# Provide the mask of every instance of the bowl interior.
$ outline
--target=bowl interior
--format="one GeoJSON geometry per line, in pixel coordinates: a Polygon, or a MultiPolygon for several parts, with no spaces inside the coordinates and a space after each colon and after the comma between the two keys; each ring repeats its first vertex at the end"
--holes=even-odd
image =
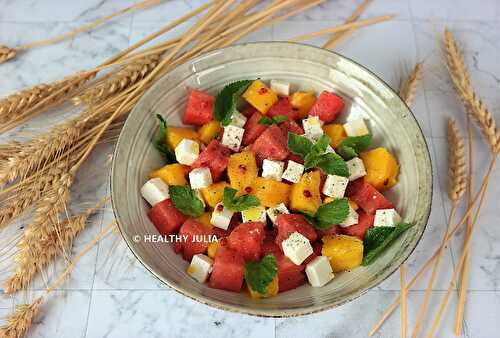
{"type": "Polygon", "coordinates": [[[180,66],[160,79],[144,96],[129,116],[119,138],[112,167],[112,198],[114,211],[122,234],[130,248],[141,262],[158,278],[185,295],[197,300],[220,308],[252,314],[270,316],[285,316],[309,313],[338,305],[357,297],[386,278],[406,259],[416,246],[424,230],[430,210],[432,187],[432,171],[427,147],[419,126],[408,108],[394,92],[377,77],[356,63],[337,54],[314,47],[298,44],[274,42],[237,45],[209,53],[180,66]],[[146,180],[150,171],[164,165],[160,155],[152,146],[150,140],[157,127],[156,114],[163,114],[171,126],[180,126],[188,89],[192,87],[214,94],[226,84],[237,80],[253,78],[270,79],[282,79],[294,84],[293,90],[331,90],[345,97],[348,114],[344,114],[343,121],[362,117],[367,119],[374,138],[374,145],[387,147],[397,157],[401,167],[398,185],[385,194],[394,202],[405,221],[414,222],[415,226],[408,231],[388,250],[370,266],[339,274],[326,287],[314,288],[307,285],[278,295],[272,299],[252,300],[244,293],[234,293],[210,288],[193,280],[186,274],[187,262],[173,252],[171,245],[166,243],[147,243],[133,240],[135,235],[159,234],[146,215],[148,207],[140,196],[139,189],[146,180]]]}

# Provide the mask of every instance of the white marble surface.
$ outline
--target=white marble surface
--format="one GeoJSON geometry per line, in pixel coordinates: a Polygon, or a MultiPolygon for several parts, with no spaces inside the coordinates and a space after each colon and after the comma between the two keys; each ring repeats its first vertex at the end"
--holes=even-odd
{"type": "MultiPolygon", "coordinates": [[[[31,337],[284,337],[364,337],[399,290],[398,276],[394,275],[358,300],[336,309],[309,316],[287,319],[267,319],[222,312],[187,299],[163,286],[136,261],[121,240],[117,236],[107,238],[83,259],[70,279],[43,307],[30,333],[31,337]]],[[[454,116],[464,123],[463,112],[455,97],[443,63],[441,42],[444,26],[449,27],[463,44],[468,65],[473,70],[472,81],[500,122],[500,0],[471,1],[467,0],[374,0],[363,17],[392,13],[397,15],[395,20],[360,30],[338,47],[337,51],[367,66],[391,85],[397,87],[401,76],[418,60],[424,61],[424,85],[417,98],[414,110],[428,141],[434,166],[435,189],[429,226],[421,242],[406,264],[410,275],[429,257],[443,234],[445,215],[449,209],[446,193],[446,158],[445,123],[447,117],[454,116]]],[[[172,0],[152,9],[124,17],[94,31],[58,45],[34,50],[12,62],[0,66],[0,95],[4,95],[28,85],[55,79],[76,70],[94,65],[176,17],[199,5],[203,0],[172,0]]],[[[498,320],[500,313],[500,221],[498,206],[500,171],[497,167],[489,195],[489,202],[485,205],[474,239],[472,249],[470,289],[464,325],[464,337],[477,338],[498,337],[498,320]]],[[[59,33],[131,4],[134,0],[0,0],[0,44],[15,45],[59,33]]],[[[313,31],[340,23],[362,1],[358,0],[331,0],[321,7],[252,35],[244,40],[283,40],[307,31],[313,31]]],[[[111,150],[110,145],[101,147],[99,153],[79,177],[75,189],[74,208],[83,208],[107,191],[106,159],[111,150]]],[[[14,305],[39,293],[48,279],[63,268],[63,261],[49,269],[48,275],[36,281],[28,293],[12,297],[0,296],[0,316],[7,314],[14,305]]],[[[3,136],[2,140],[13,137],[22,138],[47,126],[61,118],[60,114],[52,113],[31,121],[25,126],[3,136]]],[[[94,217],[93,222],[75,244],[73,252],[78,252],[84,244],[113,218],[108,211],[94,217]]],[[[460,233],[445,254],[442,266],[450,274],[460,254],[462,239],[460,233]]],[[[476,131],[476,181],[483,175],[489,154],[476,131]]],[[[399,317],[395,314],[376,336],[381,337],[399,337],[399,317]]],[[[425,283],[420,283],[410,294],[410,325],[415,317],[416,307],[422,298],[425,283]]],[[[438,337],[451,337],[453,311],[448,311],[438,337]]],[[[432,294],[438,298],[447,287],[448,277],[443,272],[432,294]]],[[[319,38],[310,42],[319,46],[325,39],[319,38]]],[[[455,305],[457,296],[454,291],[451,303],[455,305]]],[[[433,304],[429,313],[433,313],[437,306],[433,304]]]]}

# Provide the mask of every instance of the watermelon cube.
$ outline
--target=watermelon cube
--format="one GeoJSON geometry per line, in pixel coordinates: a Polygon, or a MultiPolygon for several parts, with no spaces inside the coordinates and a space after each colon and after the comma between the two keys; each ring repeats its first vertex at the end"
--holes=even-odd
{"type": "Polygon", "coordinates": [[[282,131],[284,135],[288,136],[288,132],[291,132],[299,135],[303,135],[304,134],[304,130],[303,129],[297,122],[288,120],[280,124],[280,128],[282,131]]]}
{"type": "Polygon", "coordinates": [[[268,127],[264,125],[258,123],[263,116],[256,110],[250,117],[247,121],[244,127],[245,131],[243,137],[242,143],[246,146],[254,142],[268,127]]]}
{"type": "Polygon", "coordinates": [[[240,291],[243,283],[244,275],[244,259],[238,252],[227,247],[219,247],[216,252],[209,282],[209,286],[213,288],[221,289],[236,292],[240,291]]]}
{"type": "Polygon", "coordinates": [[[183,258],[187,260],[187,261],[191,261],[192,257],[197,254],[201,254],[206,252],[209,242],[209,238],[212,233],[206,226],[198,222],[193,219],[187,219],[181,227],[178,234],[183,241],[175,242],[174,249],[175,253],[182,253],[183,258]]]}
{"type": "Polygon", "coordinates": [[[161,235],[169,235],[177,232],[183,223],[186,221],[187,217],[180,212],[175,207],[173,203],[170,199],[167,199],[159,203],[158,203],[148,211],[148,217],[155,226],[161,235]]]}
{"type": "Polygon", "coordinates": [[[281,97],[269,110],[266,115],[270,117],[281,116],[279,115],[285,116],[291,121],[295,120],[299,118],[299,114],[297,110],[294,110],[289,101],[288,97],[281,97]]]}
{"type": "Polygon", "coordinates": [[[307,257],[301,265],[306,266],[307,266],[307,264],[316,258],[316,257],[321,256],[322,247],[322,243],[318,242],[314,242],[313,244],[312,242],[313,252],[313,253],[307,257]]]}
{"type": "Polygon", "coordinates": [[[393,204],[383,195],[378,191],[374,187],[368,183],[362,178],[356,180],[349,183],[347,189],[347,195],[362,209],[367,213],[371,215],[374,215],[377,209],[390,209],[394,208],[393,204]]]}
{"type": "Polygon", "coordinates": [[[203,125],[213,120],[214,116],[213,110],[214,102],[214,97],[199,90],[194,89],[190,91],[187,101],[187,104],[184,115],[183,120],[183,124],[203,125]]]}
{"type": "Polygon", "coordinates": [[[359,238],[360,240],[364,240],[365,235],[369,228],[373,227],[374,221],[374,216],[361,211],[357,212],[359,213],[358,223],[348,227],[342,228],[342,233],[359,238]]]}
{"type": "Polygon", "coordinates": [[[246,108],[241,111],[241,114],[248,118],[252,116],[255,112],[257,112],[259,111],[252,106],[247,106],[246,108]]]}
{"type": "Polygon", "coordinates": [[[290,234],[294,232],[298,232],[313,242],[317,239],[317,234],[315,230],[302,214],[279,214],[276,220],[276,226],[278,230],[278,233],[275,240],[279,247],[281,248],[281,243],[288,238],[290,234]]]}
{"type": "Polygon", "coordinates": [[[337,235],[342,234],[341,227],[338,225],[333,225],[328,229],[323,230],[319,230],[317,229],[316,231],[318,235],[318,238],[322,238],[324,236],[337,235]]]}
{"type": "Polygon", "coordinates": [[[334,120],[341,112],[344,107],[344,103],[343,99],[339,96],[327,91],[323,91],[319,96],[309,113],[310,116],[318,116],[323,122],[328,123],[334,120]]]}
{"type": "Polygon", "coordinates": [[[252,261],[257,260],[261,257],[262,251],[262,246],[265,236],[264,223],[260,222],[248,222],[238,225],[227,238],[229,247],[241,254],[246,261],[252,261]]]}
{"type": "Polygon", "coordinates": [[[304,273],[305,265],[296,265],[287,257],[280,253],[276,255],[277,262],[278,268],[278,274],[279,292],[283,292],[299,287],[305,283],[305,275],[304,273]]]}
{"type": "Polygon", "coordinates": [[[225,147],[217,140],[212,140],[206,148],[200,153],[198,157],[191,166],[191,170],[192,169],[203,167],[207,167],[210,169],[212,178],[215,183],[218,180],[226,168],[228,163],[230,152],[229,148],[225,147]]]}
{"type": "Polygon", "coordinates": [[[263,132],[256,140],[252,147],[252,150],[255,154],[259,162],[264,159],[277,160],[283,160],[287,157],[289,153],[287,145],[287,138],[282,132],[280,128],[276,125],[272,125],[263,132]]]}

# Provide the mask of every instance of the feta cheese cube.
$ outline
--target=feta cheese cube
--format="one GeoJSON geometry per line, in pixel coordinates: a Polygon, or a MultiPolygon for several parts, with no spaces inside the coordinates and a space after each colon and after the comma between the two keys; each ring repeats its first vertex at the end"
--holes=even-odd
{"type": "Polygon", "coordinates": [[[366,172],[365,167],[363,161],[358,157],[356,157],[346,162],[349,172],[349,181],[352,181],[357,179],[366,175],[366,172]]]}
{"type": "Polygon", "coordinates": [[[152,206],[169,198],[169,189],[167,185],[159,178],[153,178],[146,182],[142,187],[140,191],[144,199],[152,206]]]}
{"type": "Polygon", "coordinates": [[[324,132],[322,128],[322,122],[320,121],[318,116],[311,116],[302,121],[303,127],[305,134],[306,137],[314,141],[318,140],[324,133],[324,132]]]}
{"type": "Polygon", "coordinates": [[[228,229],[231,219],[234,213],[234,212],[224,207],[223,203],[218,203],[215,207],[212,213],[211,217],[211,221],[210,221],[212,225],[221,229],[226,230],[228,229]]]}
{"type": "Polygon", "coordinates": [[[193,140],[187,139],[182,139],[182,140],[175,149],[175,155],[178,162],[185,165],[190,165],[196,160],[198,156],[200,151],[199,144],[193,140]]]}
{"type": "Polygon", "coordinates": [[[294,264],[299,265],[310,255],[313,253],[313,249],[308,239],[303,235],[298,232],[292,232],[287,239],[282,242],[282,248],[285,256],[289,258],[294,264]]]}
{"type": "Polygon", "coordinates": [[[359,220],[359,214],[352,208],[350,202],[349,205],[349,213],[347,217],[343,222],[339,224],[342,227],[348,227],[352,225],[357,224],[359,220]]]}
{"type": "Polygon", "coordinates": [[[343,126],[348,137],[349,136],[362,136],[370,133],[364,121],[365,120],[361,118],[345,123],[343,126]]]}
{"type": "Polygon", "coordinates": [[[270,178],[276,180],[276,181],[280,181],[282,180],[282,176],[284,169],[284,163],[285,162],[272,160],[265,159],[263,160],[262,171],[262,177],[266,178],[270,178]]]}
{"type": "Polygon", "coordinates": [[[232,119],[230,125],[242,128],[246,123],[247,119],[244,115],[237,111],[235,111],[232,116],[232,119]]]}
{"type": "Polygon", "coordinates": [[[323,186],[322,193],[327,196],[334,198],[340,198],[344,197],[344,196],[349,180],[348,178],[336,175],[328,175],[323,186]]]}
{"type": "Polygon", "coordinates": [[[304,166],[301,164],[291,160],[289,160],[288,163],[287,168],[283,174],[282,173],[282,178],[288,181],[293,183],[297,183],[300,179],[304,171],[304,166]]]}
{"type": "Polygon", "coordinates": [[[207,279],[212,270],[213,262],[211,258],[203,254],[194,255],[188,268],[187,273],[196,280],[201,283],[204,283],[207,279]]]}
{"type": "Polygon", "coordinates": [[[290,213],[285,204],[283,203],[281,203],[276,206],[271,208],[268,208],[267,210],[267,214],[270,219],[273,223],[273,225],[276,221],[276,218],[281,214],[288,214],[290,213]]]}
{"type": "Polygon", "coordinates": [[[265,207],[261,206],[260,206],[252,208],[248,209],[247,209],[241,212],[242,220],[243,223],[248,222],[261,222],[265,223],[266,221],[266,212],[265,207]]]}
{"type": "Polygon", "coordinates": [[[243,136],[245,130],[243,128],[232,125],[228,125],[230,126],[225,127],[222,139],[222,144],[230,149],[234,151],[239,151],[243,136]]]}
{"type": "Polygon", "coordinates": [[[374,225],[375,227],[380,226],[387,226],[392,227],[401,222],[401,218],[400,216],[395,209],[377,209],[376,212],[374,220],[374,225]]]}
{"type": "Polygon", "coordinates": [[[318,256],[307,264],[305,271],[308,278],[309,283],[314,287],[321,287],[325,285],[334,278],[334,274],[331,267],[328,257],[324,256],[318,256]]]}
{"type": "Polygon", "coordinates": [[[191,187],[193,189],[201,189],[207,187],[213,183],[211,173],[209,168],[205,167],[200,167],[202,168],[197,168],[192,170],[189,174],[189,178],[191,187]]]}
{"type": "Polygon", "coordinates": [[[290,83],[285,81],[277,80],[272,79],[270,82],[270,87],[272,91],[273,91],[280,96],[289,96],[290,90],[290,83]]]}

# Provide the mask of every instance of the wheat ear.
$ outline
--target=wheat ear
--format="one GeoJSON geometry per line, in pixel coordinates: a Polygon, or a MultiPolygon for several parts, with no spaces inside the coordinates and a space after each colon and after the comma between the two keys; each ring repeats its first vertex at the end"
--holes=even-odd
{"type": "Polygon", "coordinates": [[[85,103],[88,104],[101,101],[119,92],[120,92],[141,80],[157,66],[161,56],[159,55],[150,55],[129,64],[123,67],[115,74],[106,79],[100,83],[86,90],[80,95],[72,99],[75,104],[85,103]]]}
{"type": "Polygon", "coordinates": [[[95,213],[109,200],[109,196],[106,196],[93,207],[86,210],[82,213],[67,219],[60,224],[51,224],[47,238],[42,238],[38,246],[34,247],[28,247],[25,242],[19,244],[15,260],[17,264],[15,272],[4,284],[4,292],[9,294],[26,288],[33,279],[36,274],[49,265],[55,258],[66,250],[71,245],[78,234],[86,227],[88,218],[95,213]]]}
{"type": "Polygon", "coordinates": [[[16,57],[17,53],[17,50],[13,48],[8,47],[3,45],[0,45],[0,64],[5,62],[16,57]]]}
{"type": "Polygon", "coordinates": [[[445,39],[446,59],[448,68],[455,90],[466,108],[466,111],[474,116],[482,132],[494,153],[500,153],[500,131],[496,128],[496,123],[492,115],[471,86],[469,73],[464,62],[463,56],[451,32],[448,30],[445,31],[445,39]]]}
{"type": "Polygon", "coordinates": [[[101,240],[115,229],[116,227],[114,222],[110,224],[88,243],[82,251],[69,263],[67,267],[50,287],[48,287],[42,295],[29,304],[21,304],[17,306],[12,314],[6,318],[6,323],[0,329],[0,337],[11,338],[23,338],[29,330],[38,312],[40,306],[45,299],[49,296],[51,292],[58,288],[66,279],[71,273],[78,262],[84,256],[101,240]]]}
{"type": "Polygon", "coordinates": [[[412,72],[408,78],[401,82],[399,95],[405,102],[408,106],[412,105],[416,96],[416,91],[418,86],[422,79],[423,75],[423,70],[422,63],[417,63],[414,68],[412,72]]]}
{"type": "Polygon", "coordinates": [[[466,169],[465,148],[463,138],[454,119],[449,119],[448,124],[447,141],[448,139],[448,157],[449,169],[448,176],[449,178],[448,195],[453,204],[457,203],[463,195],[466,189],[467,184],[466,179],[466,169]]]}

